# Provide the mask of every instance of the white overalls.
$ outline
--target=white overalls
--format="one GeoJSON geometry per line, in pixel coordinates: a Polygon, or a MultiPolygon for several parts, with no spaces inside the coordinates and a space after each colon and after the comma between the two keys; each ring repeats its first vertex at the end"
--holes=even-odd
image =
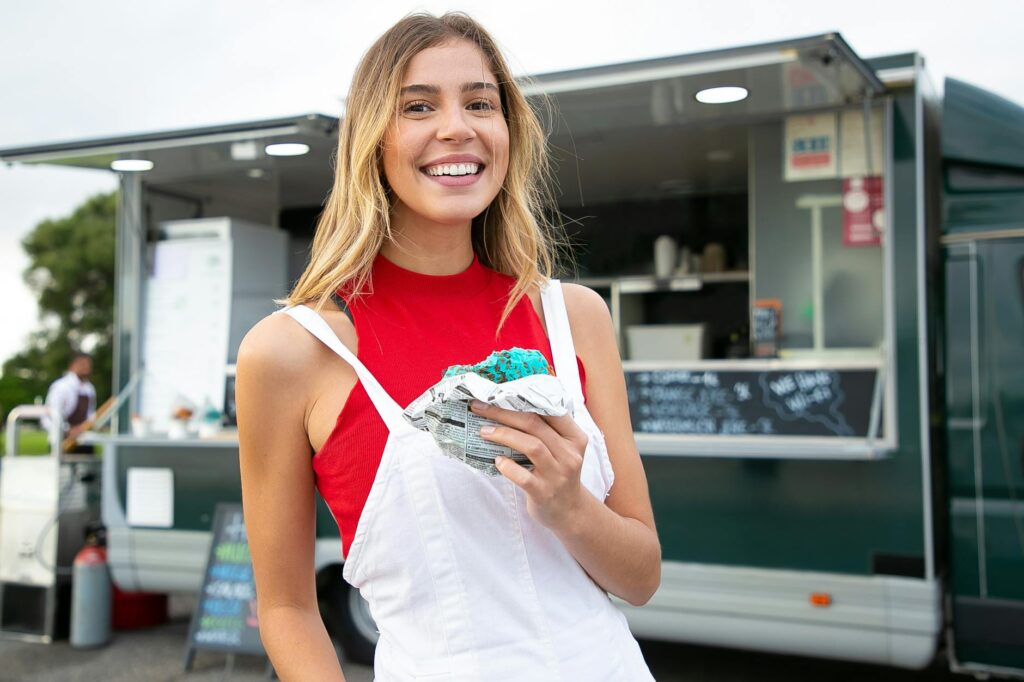
{"type": "MultiPolygon", "coordinates": [[[[282,308],[351,365],[390,432],[344,567],[343,575],[365,598],[381,634],[374,659],[376,681],[543,682],[638,682],[653,679],[622,614],[579,565],[556,536],[528,515],[525,493],[502,476],[488,477],[443,454],[429,433],[415,429],[402,418],[402,410],[351,351],[341,343],[324,320],[307,306],[282,308]]],[[[589,438],[582,467],[582,484],[599,499],[604,501],[614,479],[603,435],[584,405],[574,349],[560,283],[552,279],[541,293],[555,370],[575,402],[574,418],[589,438]]]]}

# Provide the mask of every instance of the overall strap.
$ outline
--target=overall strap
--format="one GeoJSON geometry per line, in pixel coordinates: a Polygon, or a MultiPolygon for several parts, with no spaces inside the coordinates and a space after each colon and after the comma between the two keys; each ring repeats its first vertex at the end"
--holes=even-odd
{"type": "Polygon", "coordinates": [[[372,374],[348,347],[343,344],[325,320],[312,309],[304,305],[297,305],[278,309],[274,314],[283,313],[291,317],[353,367],[365,390],[390,432],[394,432],[410,426],[402,416],[402,409],[387,393],[372,374]]]}
{"type": "Polygon", "coordinates": [[[556,375],[560,378],[567,391],[577,405],[583,405],[583,395],[574,345],[560,281],[551,278],[541,291],[542,305],[554,362],[556,375]]]}

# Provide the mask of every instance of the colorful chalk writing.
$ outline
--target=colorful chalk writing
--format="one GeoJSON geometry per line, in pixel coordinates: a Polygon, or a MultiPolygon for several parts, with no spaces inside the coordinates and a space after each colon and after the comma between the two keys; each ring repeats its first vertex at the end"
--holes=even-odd
{"type": "Polygon", "coordinates": [[[255,587],[241,504],[219,504],[214,515],[210,553],[198,603],[192,621],[186,652],[186,670],[190,665],[194,649],[204,649],[265,655],[259,636],[255,587]]]}

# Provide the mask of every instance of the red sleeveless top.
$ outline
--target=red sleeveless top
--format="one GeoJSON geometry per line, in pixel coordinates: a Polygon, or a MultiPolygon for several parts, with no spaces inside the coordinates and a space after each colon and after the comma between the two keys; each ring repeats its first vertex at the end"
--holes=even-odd
{"type": "MultiPolygon", "coordinates": [[[[476,257],[465,271],[452,275],[428,275],[407,270],[378,255],[372,269],[372,293],[346,301],[358,338],[357,356],[399,406],[405,407],[442,377],[443,371],[452,365],[477,363],[493,351],[514,347],[538,349],[554,367],[551,348],[540,320],[529,297],[522,296],[506,320],[498,337],[494,335],[515,279],[483,266],[476,257]]],[[[338,524],[345,556],[348,551],[382,456],[389,432],[361,383],[357,382],[349,395],[328,438],[312,459],[317,488],[338,524]]],[[[577,360],[585,397],[585,372],[578,355],[577,360]]]]}

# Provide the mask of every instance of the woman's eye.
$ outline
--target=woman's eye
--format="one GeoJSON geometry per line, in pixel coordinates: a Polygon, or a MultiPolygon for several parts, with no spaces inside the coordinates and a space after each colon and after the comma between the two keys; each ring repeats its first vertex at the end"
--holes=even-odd
{"type": "MultiPolygon", "coordinates": [[[[402,111],[405,113],[429,113],[431,106],[429,103],[424,101],[411,102],[405,105],[402,111]]],[[[482,99],[470,103],[468,106],[471,110],[484,111],[494,110],[495,106],[490,100],[482,99]]]]}

